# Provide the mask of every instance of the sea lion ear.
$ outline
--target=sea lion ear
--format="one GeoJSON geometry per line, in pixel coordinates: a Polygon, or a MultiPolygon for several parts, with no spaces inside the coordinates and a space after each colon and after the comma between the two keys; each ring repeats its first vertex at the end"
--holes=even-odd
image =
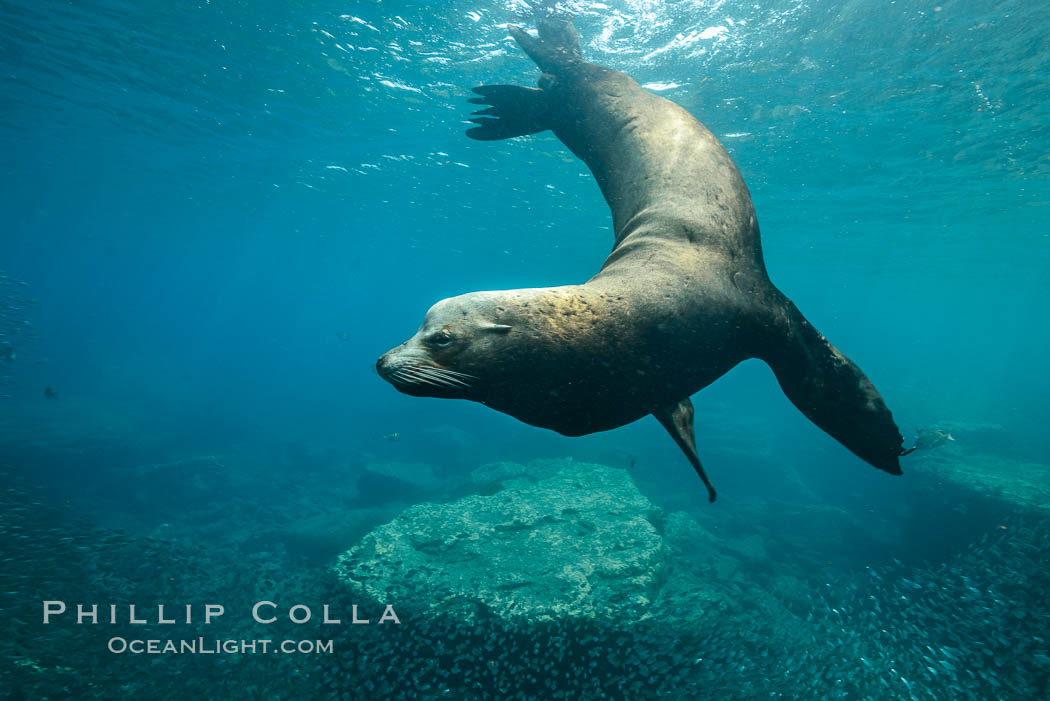
{"type": "Polygon", "coordinates": [[[484,328],[489,331],[495,332],[501,334],[505,334],[509,332],[513,327],[509,325],[501,324],[490,323],[486,324],[484,328]]]}

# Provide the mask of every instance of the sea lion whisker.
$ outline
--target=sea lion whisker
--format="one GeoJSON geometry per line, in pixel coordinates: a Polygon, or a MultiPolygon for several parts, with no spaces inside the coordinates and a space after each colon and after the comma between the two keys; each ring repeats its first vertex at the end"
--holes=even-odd
{"type": "Polygon", "coordinates": [[[477,376],[453,370],[446,368],[440,368],[441,372],[449,374],[458,377],[470,379],[478,379],[477,376]]]}
{"type": "Polygon", "coordinates": [[[419,372],[430,377],[457,384],[464,387],[469,386],[466,382],[456,377],[448,375],[441,371],[431,368],[421,368],[419,372]]]}
{"type": "Polygon", "coordinates": [[[470,386],[470,384],[462,379],[451,374],[451,372],[444,369],[431,367],[424,367],[420,370],[433,377],[456,384],[465,388],[470,386]]]}
{"type": "Polygon", "coordinates": [[[394,379],[403,384],[409,384],[414,381],[399,369],[390,372],[390,377],[394,379]]]}
{"type": "Polygon", "coordinates": [[[427,374],[434,376],[446,377],[450,379],[454,376],[455,372],[436,366],[422,363],[418,363],[411,366],[410,369],[414,372],[422,374],[427,374]]]}
{"type": "Polygon", "coordinates": [[[454,388],[457,386],[451,378],[445,378],[427,369],[421,369],[417,371],[420,376],[426,378],[432,384],[439,384],[450,388],[454,388]]]}
{"type": "Polygon", "coordinates": [[[417,365],[400,368],[399,370],[404,378],[411,382],[421,384],[426,384],[434,386],[438,383],[434,382],[434,377],[423,372],[425,366],[417,365]]]}
{"type": "Polygon", "coordinates": [[[477,379],[477,376],[450,369],[442,366],[421,362],[417,362],[408,367],[415,370],[422,369],[429,370],[443,374],[468,378],[473,379],[477,379]]]}
{"type": "Polygon", "coordinates": [[[403,384],[412,385],[427,384],[425,385],[437,386],[429,379],[421,376],[415,372],[410,368],[402,368],[394,371],[391,375],[397,379],[403,384]]]}
{"type": "Polygon", "coordinates": [[[433,385],[434,383],[430,379],[423,376],[419,373],[413,370],[407,370],[403,372],[403,374],[407,381],[414,384],[426,384],[433,385]]]}

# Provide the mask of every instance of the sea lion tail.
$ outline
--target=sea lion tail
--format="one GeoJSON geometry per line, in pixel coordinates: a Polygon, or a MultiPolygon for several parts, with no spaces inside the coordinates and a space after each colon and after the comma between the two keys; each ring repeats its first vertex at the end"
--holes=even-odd
{"type": "Polygon", "coordinates": [[[517,26],[508,26],[509,33],[521,47],[545,74],[555,74],[582,61],[582,54],[576,29],[570,20],[561,16],[554,15],[542,19],[537,23],[538,37],[534,37],[517,26]]]}
{"type": "Polygon", "coordinates": [[[788,338],[765,358],[773,370],[784,393],[808,418],[858,456],[877,468],[896,475],[902,474],[898,458],[907,452],[902,447],[903,439],[886,404],[872,383],[859,367],[837,349],[805,319],[793,303],[785,299],[788,338]]]}

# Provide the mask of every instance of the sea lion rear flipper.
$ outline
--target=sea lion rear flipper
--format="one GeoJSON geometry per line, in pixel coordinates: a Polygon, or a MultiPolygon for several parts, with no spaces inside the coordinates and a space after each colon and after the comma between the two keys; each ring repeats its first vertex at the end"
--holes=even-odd
{"type": "Polygon", "coordinates": [[[891,474],[900,475],[899,457],[909,452],[902,448],[903,439],[882,397],[861,369],[837,349],[805,319],[794,304],[784,298],[784,310],[787,322],[785,339],[781,339],[764,359],[773,370],[786,396],[808,418],[856,455],[872,465],[891,474]]]}
{"type": "Polygon", "coordinates": [[[487,85],[473,88],[473,92],[481,96],[469,99],[471,104],[490,105],[488,109],[475,111],[470,121],[478,125],[466,131],[468,137],[478,140],[498,140],[536,133],[549,128],[547,96],[542,89],[511,85],[487,85]]]}
{"type": "Polygon", "coordinates": [[[652,413],[661,423],[685,454],[707,488],[710,502],[714,502],[716,498],[716,492],[701,463],[696,450],[693,419],[694,415],[694,409],[690,399],[686,398],[681,401],[652,413]]]}
{"type": "Polygon", "coordinates": [[[519,45],[544,73],[556,74],[567,67],[583,61],[577,31],[571,21],[564,17],[552,16],[540,20],[537,25],[538,37],[534,37],[517,26],[509,25],[507,30],[519,45]]]}

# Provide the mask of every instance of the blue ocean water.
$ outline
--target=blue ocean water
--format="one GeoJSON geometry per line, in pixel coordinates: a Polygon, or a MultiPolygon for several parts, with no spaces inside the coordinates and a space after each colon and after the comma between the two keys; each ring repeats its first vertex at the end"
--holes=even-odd
{"type": "MultiPolygon", "coordinates": [[[[404,397],[375,375],[375,358],[413,333],[431,303],[467,291],[580,283],[596,272],[612,244],[610,213],[588,171],[550,134],[487,144],[465,138],[469,88],[486,83],[534,84],[538,71],[506,36],[506,23],[532,24],[529,3],[295,2],[9,2],[0,5],[0,255],[1,466],[8,488],[3,603],[11,698],[115,698],[134,676],[164,676],[143,661],[86,652],[81,629],[65,627],[44,654],[31,643],[55,632],[39,624],[42,599],[74,600],[79,587],[117,601],[206,603],[206,592],[246,591],[264,578],[308,577],[408,503],[436,498],[395,484],[360,486],[368,464],[426,464],[448,485],[487,462],[566,458],[628,468],[645,495],[666,511],[685,510],[718,535],[765,538],[768,564],[741,577],[739,602],[784,574],[854,597],[855,620],[804,634],[839,653],[806,658],[748,644],[737,658],[725,637],[718,697],[751,698],[768,693],[836,698],[1034,698],[1047,693],[1050,653],[1037,625],[1050,619],[1045,593],[1050,453],[1047,419],[1050,273],[1050,6],[1017,0],[857,2],[587,1],[561,3],[579,29],[586,59],[620,70],[691,111],[724,143],[752,189],[769,275],[819,329],[873,378],[910,443],[919,429],[941,427],[955,440],[903,460],[904,477],[890,477],[864,464],[797,413],[765,365],[750,360],[696,396],[698,446],[721,499],[711,507],[687,461],[652,419],[605,434],[571,439],[530,427],[476,404],[404,397]],[[123,533],[77,543],[77,549],[135,548],[139,564],[110,589],[56,560],[70,533],[123,533]],[[896,634],[875,647],[866,603],[879,599],[878,629],[896,634]],[[892,582],[868,594],[865,568],[892,582]],[[851,529],[815,527],[814,513],[851,529]],[[179,598],[157,588],[179,577],[179,598]]],[[[667,690],[654,670],[621,696],[690,698],[693,692],[667,690]]],[[[236,685],[214,697],[278,698],[274,678],[260,677],[258,690],[236,685]]],[[[196,679],[237,681],[237,672],[194,660],[196,679]]],[[[841,615],[815,594],[799,605],[821,620],[841,615]]],[[[444,694],[436,684],[403,692],[425,698],[444,694]]],[[[191,691],[173,682],[169,698],[190,698],[191,691]]]]}

